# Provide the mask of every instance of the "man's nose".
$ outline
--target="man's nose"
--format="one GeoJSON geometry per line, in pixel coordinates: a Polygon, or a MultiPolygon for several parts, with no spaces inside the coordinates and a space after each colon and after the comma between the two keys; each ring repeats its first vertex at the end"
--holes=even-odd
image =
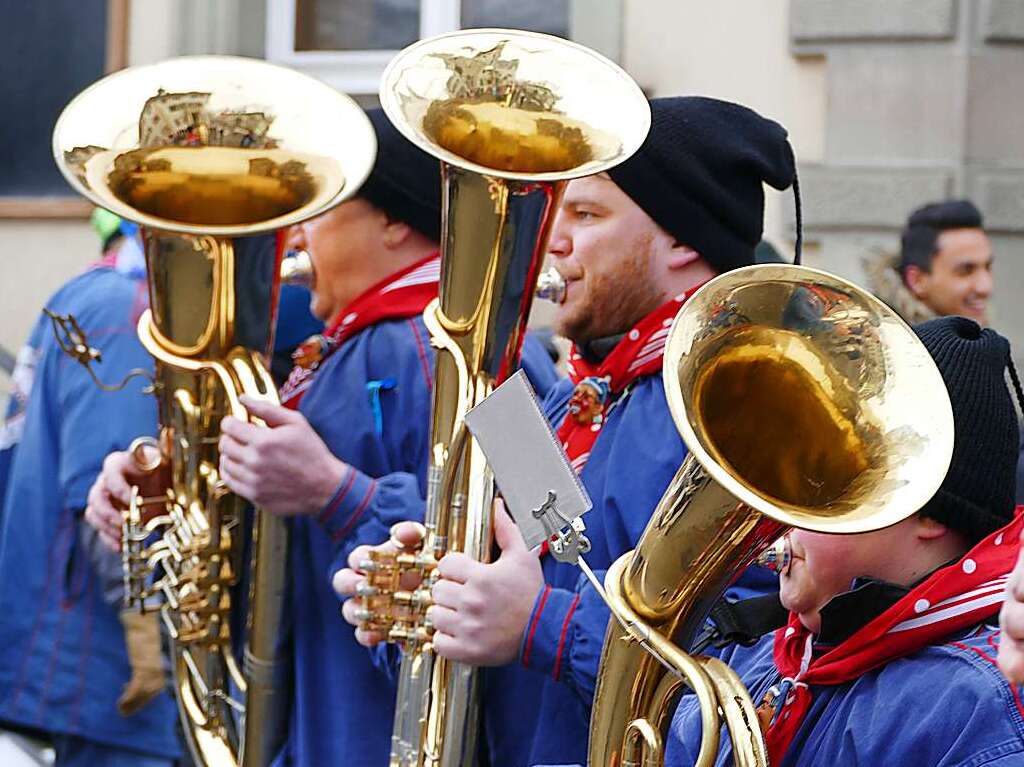
{"type": "Polygon", "coordinates": [[[308,239],[303,226],[300,224],[291,226],[288,230],[285,237],[285,243],[286,249],[293,250],[308,250],[308,239]]]}
{"type": "Polygon", "coordinates": [[[559,225],[559,220],[556,219],[547,246],[547,251],[550,256],[557,258],[563,258],[568,256],[572,251],[572,243],[571,238],[565,228],[559,225]]]}
{"type": "Polygon", "coordinates": [[[993,288],[993,279],[991,269],[987,268],[978,270],[974,284],[974,288],[975,292],[983,296],[987,297],[991,295],[993,288]]]}

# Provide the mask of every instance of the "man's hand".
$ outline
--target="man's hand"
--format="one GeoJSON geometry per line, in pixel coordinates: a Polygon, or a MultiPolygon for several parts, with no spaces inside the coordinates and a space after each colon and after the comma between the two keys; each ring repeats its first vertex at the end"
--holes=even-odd
{"type": "Polygon", "coordinates": [[[438,566],[441,577],[431,590],[434,603],[426,612],[435,629],[433,644],[438,654],[449,659],[479,666],[505,665],[515,659],[539,590],[543,585],[543,574],[537,554],[527,549],[520,532],[499,501],[495,505],[495,537],[502,554],[494,563],[483,564],[461,553],[451,553],[442,558],[438,566]]]}
{"type": "MultiPolygon", "coordinates": [[[[362,545],[353,550],[348,559],[349,567],[338,571],[333,578],[333,587],[339,597],[345,600],[342,607],[342,614],[346,621],[356,627],[355,635],[357,642],[366,647],[371,647],[386,639],[381,633],[366,631],[361,627],[363,623],[359,614],[363,607],[362,600],[356,596],[357,589],[366,582],[366,574],[360,568],[361,563],[369,559],[371,551],[398,551],[397,540],[403,550],[414,550],[422,543],[424,529],[421,524],[413,522],[401,522],[391,528],[391,541],[377,546],[362,545]]],[[[410,591],[414,590],[422,583],[419,574],[412,572],[403,574],[401,588],[410,591]]]]}
{"type": "Polygon", "coordinates": [[[240,399],[250,414],[263,420],[266,427],[242,421],[230,416],[223,419],[219,444],[221,477],[230,490],[247,499],[260,508],[276,515],[291,516],[317,513],[329,502],[348,467],[333,455],[302,414],[296,411],[268,403],[243,395],[240,399]]]}
{"type": "MultiPolygon", "coordinates": [[[[123,514],[130,504],[132,486],[137,486],[142,498],[153,498],[162,496],[170,481],[166,465],[149,472],[141,468],[129,451],[118,451],[107,456],[100,473],[89,491],[85,513],[85,520],[96,529],[101,541],[109,548],[115,552],[120,550],[123,514]]],[[[155,463],[158,457],[157,448],[146,444],[140,448],[147,462],[155,463]]],[[[142,518],[153,515],[144,513],[142,518]]]]}
{"type": "Polygon", "coordinates": [[[1000,614],[1000,622],[1001,632],[997,659],[999,667],[1010,682],[1014,684],[1024,684],[1024,549],[1023,547],[1007,583],[1004,602],[1000,614]]]}

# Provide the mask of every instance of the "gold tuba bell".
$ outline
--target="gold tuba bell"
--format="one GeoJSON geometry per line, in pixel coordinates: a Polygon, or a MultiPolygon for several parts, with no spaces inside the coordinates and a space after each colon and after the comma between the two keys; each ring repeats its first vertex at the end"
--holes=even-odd
{"type": "Polygon", "coordinates": [[[86,89],[67,106],[55,126],[53,145],[57,163],[72,186],[96,204],[144,227],[150,306],[138,324],[139,337],[156,362],[154,389],[159,401],[160,451],[173,479],[165,497],[134,499],[125,521],[122,545],[127,604],[144,611],[162,597],[161,613],[171,638],[176,697],[186,737],[199,767],[266,767],[274,758],[287,731],[288,678],[280,634],[287,562],[287,530],[282,520],[257,511],[251,524],[245,501],[228,492],[218,475],[219,423],[226,414],[249,420],[238,395],[245,394],[276,403],[278,394],[265,365],[272,343],[282,256],[273,232],[321,213],[353,194],[369,173],[377,150],[374,132],[364,113],[352,100],[313,78],[265,62],[231,57],[188,57],[114,73],[86,89]]]}
{"type": "Polygon", "coordinates": [[[731,271],[710,281],[680,309],[668,337],[662,373],[669,406],[689,453],[655,511],[636,549],[617,560],[605,576],[605,595],[615,617],[606,634],[591,721],[589,766],[662,765],[664,736],[684,685],[695,693],[701,705],[703,732],[697,765],[715,764],[722,718],[730,734],[737,766],[767,766],[766,751],[751,698],[736,674],[719,660],[685,654],[718,596],[766,546],[791,526],[828,533],[858,533],[893,525],[921,508],[939,487],[953,452],[953,419],[946,388],[933,360],[910,328],[890,309],[859,287],[824,272],[791,265],[761,265],[731,271]]]}
{"type": "MultiPolygon", "coordinates": [[[[438,353],[435,367],[425,541],[421,550],[393,555],[378,554],[366,566],[370,588],[363,594],[366,623],[385,634],[403,650],[390,764],[404,767],[465,765],[474,762],[478,690],[476,668],[437,657],[432,651],[430,627],[423,621],[435,564],[448,551],[459,551],[485,562],[491,554],[493,479],[481,450],[468,435],[462,418],[517,367],[522,341],[551,226],[566,180],[603,171],[632,155],[644,140],[650,125],[649,105],[637,85],[617,66],[584,47],[546,35],[510,30],[475,30],[444,35],[414,44],[392,61],[382,79],[381,102],[390,119],[411,142],[442,160],[443,204],[440,298],[425,311],[425,320],[438,353]],[[423,586],[413,593],[398,590],[401,571],[413,570],[425,575],[423,586]]],[[[542,292],[557,300],[565,291],[548,274],[542,292]]]]}

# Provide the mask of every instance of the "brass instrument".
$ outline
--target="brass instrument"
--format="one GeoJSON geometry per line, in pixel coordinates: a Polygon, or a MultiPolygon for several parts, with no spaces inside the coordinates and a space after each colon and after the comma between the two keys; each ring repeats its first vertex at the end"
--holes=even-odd
{"type": "Polygon", "coordinates": [[[593,767],[663,764],[663,739],[684,684],[701,703],[703,730],[698,766],[712,765],[717,757],[722,717],[728,727],[737,766],[767,765],[766,751],[750,696],[735,673],[718,660],[685,653],[716,599],[765,546],[791,526],[828,533],[857,533],[891,526],[918,510],[938,490],[953,452],[953,419],[946,388],[929,354],[912,331],[894,312],[859,287],[824,272],[791,265],[761,265],[731,271],[709,282],[680,309],[668,337],[662,373],[669,406],[689,453],[654,513],[636,549],[617,560],[605,576],[605,596],[615,616],[606,634],[591,722],[589,764],[593,767]]]}
{"type": "MultiPolygon", "coordinates": [[[[160,451],[172,477],[166,497],[134,498],[124,523],[123,550],[127,604],[144,610],[162,596],[161,613],[172,641],[176,696],[186,736],[198,766],[266,767],[276,754],[287,731],[287,667],[279,648],[287,556],[287,530],[282,520],[257,511],[250,524],[245,501],[228,492],[218,475],[219,423],[226,414],[249,420],[238,395],[245,394],[276,403],[278,394],[265,365],[272,343],[281,261],[274,231],[317,215],[350,196],[368,175],[376,153],[375,132],[354,101],[312,78],[265,62],[229,57],[189,57],[117,72],[87,88],[66,107],[55,128],[53,144],[57,163],[72,186],[95,203],[144,226],[150,305],[138,324],[139,339],[156,360],[155,392],[159,401],[160,451]]],[[[155,471],[160,461],[139,467],[155,471]]]]}
{"type": "MultiPolygon", "coordinates": [[[[582,46],[544,35],[508,30],[476,30],[437,37],[412,45],[391,62],[382,79],[381,104],[398,129],[415,144],[442,160],[443,204],[440,296],[423,315],[438,351],[435,369],[425,542],[421,551],[379,556],[367,565],[370,587],[364,595],[365,621],[402,645],[403,653],[390,764],[452,767],[472,763],[475,753],[477,678],[474,668],[435,656],[424,617],[436,562],[448,551],[460,551],[485,562],[491,554],[493,479],[484,457],[463,424],[463,416],[517,367],[521,345],[550,229],[566,180],[600,172],[631,156],[645,139],[651,121],[648,103],[635,83],[617,66],[582,46]],[[402,570],[416,570],[425,576],[423,584],[414,594],[397,588],[402,570]]],[[[557,300],[565,292],[549,274],[544,292],[557,300]]]]}

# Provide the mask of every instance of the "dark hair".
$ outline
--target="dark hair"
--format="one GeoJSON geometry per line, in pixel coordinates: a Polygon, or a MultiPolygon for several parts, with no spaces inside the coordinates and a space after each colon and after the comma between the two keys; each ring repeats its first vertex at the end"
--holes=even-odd
{"type": "Polygon", "coordinates": [[[946,230],[966,228],[982,228],[983,218],[977,207],[968,200],[946,200],[923,206],[911,213],[903,230],[901,240],[900,272],[904,275],[908,266],[913,265],[926,272],[930,271],[933,258],[937,252],[937,240],[940,233],[946,230]]]}

